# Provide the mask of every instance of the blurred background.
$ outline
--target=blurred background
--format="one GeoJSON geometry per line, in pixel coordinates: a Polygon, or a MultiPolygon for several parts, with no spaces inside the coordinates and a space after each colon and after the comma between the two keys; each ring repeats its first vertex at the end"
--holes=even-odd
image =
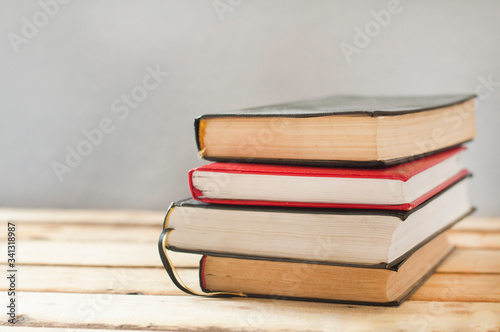
{"type": "Polygon", "coordinates": [[[0,204],[5,207],[136,209],[166,210],[170,202],[189,196],[187,170],[206,163],[198,158],[194,137],[193,120],[197,115],[334,94],[415,94],[478,93],[477,139],[469,145],[464,162],[474,174],[470,194],[480,216],[500,216],[500,18],[500,2],[496,1],[318,1],[217,0],[187,1],[143,0],[139,1],[109,0],[66,1],[61,0],[15,1],[1,0],[0,7],[1,60],[0,65],[0,97],[2,108],[0,151],[0,204]],[[371,29],[368,38],[358,37],[366,28],[371,29]],[[85,152],[86,156],[74,157],[76,149],[85,152]]]}

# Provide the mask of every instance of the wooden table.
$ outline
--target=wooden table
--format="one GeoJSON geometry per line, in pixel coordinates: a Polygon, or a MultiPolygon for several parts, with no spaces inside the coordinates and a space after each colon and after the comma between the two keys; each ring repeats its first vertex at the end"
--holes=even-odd
{"type": "MultiPolygon", "coordinates": [[[[94,330],[103,331],[116,329],[131,330],[250,330],[388,331],[393,330],[416,331],[500,331],[500,219],[471,217],[458,224],[450,233],[450,239],[458,248],[426,283],[407,301],[399,307],[379,307],[251,299],[210,299],[185,295],[174,286],[161,266],[156,243],[163,219],[163,212],[141,211],[100,211],[0,209],[3,227],[0,231],[4,271],[8,270],[6,244],[7,220],[14,222],[16,227],[18,295],[16,304],[18,321],[14,327],[7,322],[7,316],[2,312],[1,331],[29,331],[38,332],[94,330]]],[[[197,267],[199,255],[176,254],[173,259],[186,283],[197,286],[197,267]]],[[[2,295],[0,305],[6,313],[8,280],[2,276],[0,283],[2,295]]]]}

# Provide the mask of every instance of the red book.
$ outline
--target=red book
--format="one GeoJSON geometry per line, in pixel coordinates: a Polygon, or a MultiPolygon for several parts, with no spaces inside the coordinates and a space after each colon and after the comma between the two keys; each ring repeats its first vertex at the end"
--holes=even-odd
{"type": "Polygon", "coordinates": [[[190,170],[189,175],[189,184],[193,198],[208,203],[244,205],[343,208],[356,209],[387,209],[408,211],[468,175],[468,171],[461,165],[460,154],[466,148],[460,147],[399,165],[382,169],[331,168],[239,163],[227,163],[217,162],[190,170]]]}

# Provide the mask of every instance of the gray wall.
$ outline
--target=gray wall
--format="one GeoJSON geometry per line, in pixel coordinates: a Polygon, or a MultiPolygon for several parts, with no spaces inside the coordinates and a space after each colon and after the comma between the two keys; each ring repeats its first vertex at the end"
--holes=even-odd
{"type": "Polygon", "coordinates": [[[471,196],[481,215],[500,215],[500,147],[500,83],[485,85],[484,80],[500,81],[500,1],[401,1],[398,13],[392,14],[390,22],[373,33],[368,45],[363,45],[347,60],[340,47],[343,42],[354,46],[355,27],[363,29],[375,19],[371,12],[389,8],[390,1],[246,1],[229,0],[179,1],[149,0],[145,1],[107,0],[77,1],[48,7],[53,17],[41,13],[41,3],[53,4],[54,0],[30,1],[2,1],[0,7],[1,62],[0,91],[2,110],[0,152],[3,157],[0,166],[0,205],[13,207],[126,208],[166,209],[170,201],[188,197],[187,170],[205,163],[197,158],[192,119],[198,114],[334,94],[431,94],[479,91],[482,95],[477,116],[478,137],[469,147],[465,162],[475,174],[471,187],[471,196]],[[86,138],[82,131],[96,129],[103,120],[113,128],[71,172],[63,173],[61,183],[53,169],[53,162],[65,163],[66,147],[74,149],[86,138]],[[139,98],[147,66],[169,74],[126,114],[120,95],[134,91],[139,98]],[[40,28],[28,29],[34,21],[40,28]]]}

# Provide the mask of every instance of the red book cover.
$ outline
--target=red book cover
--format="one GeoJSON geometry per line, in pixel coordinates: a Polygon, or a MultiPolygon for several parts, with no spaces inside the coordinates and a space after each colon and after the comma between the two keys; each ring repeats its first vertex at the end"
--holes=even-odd
{"type": "Polygon", "coordinates": [[[450,158],[463,151],[465,147],[460,147],[392,167],[381,169],[337,168],[264,164],[234,163],[216,162],[190,170],[188,175],[191,194],[194,199],[208,203],[221,204],[271,206],[308,207],[331,208],[368,209],[384,209],[409,211],[418,205],[469,174],[468,170],[464,169],[446,179],[418,198],[408,203],[400,204],[364,204],[360,202],[355,204],[349,203],[336,203],[285,201],[261,200],[248,200],[221,198],[212,198],[204,197],[202,192],[193,185],[193,173],[198,172],[203,172],[233,174],[242,174],[284,176],[336,178],[369,179],[376,179],[397,180],[406,182],[416,175],[450,158]]]}

